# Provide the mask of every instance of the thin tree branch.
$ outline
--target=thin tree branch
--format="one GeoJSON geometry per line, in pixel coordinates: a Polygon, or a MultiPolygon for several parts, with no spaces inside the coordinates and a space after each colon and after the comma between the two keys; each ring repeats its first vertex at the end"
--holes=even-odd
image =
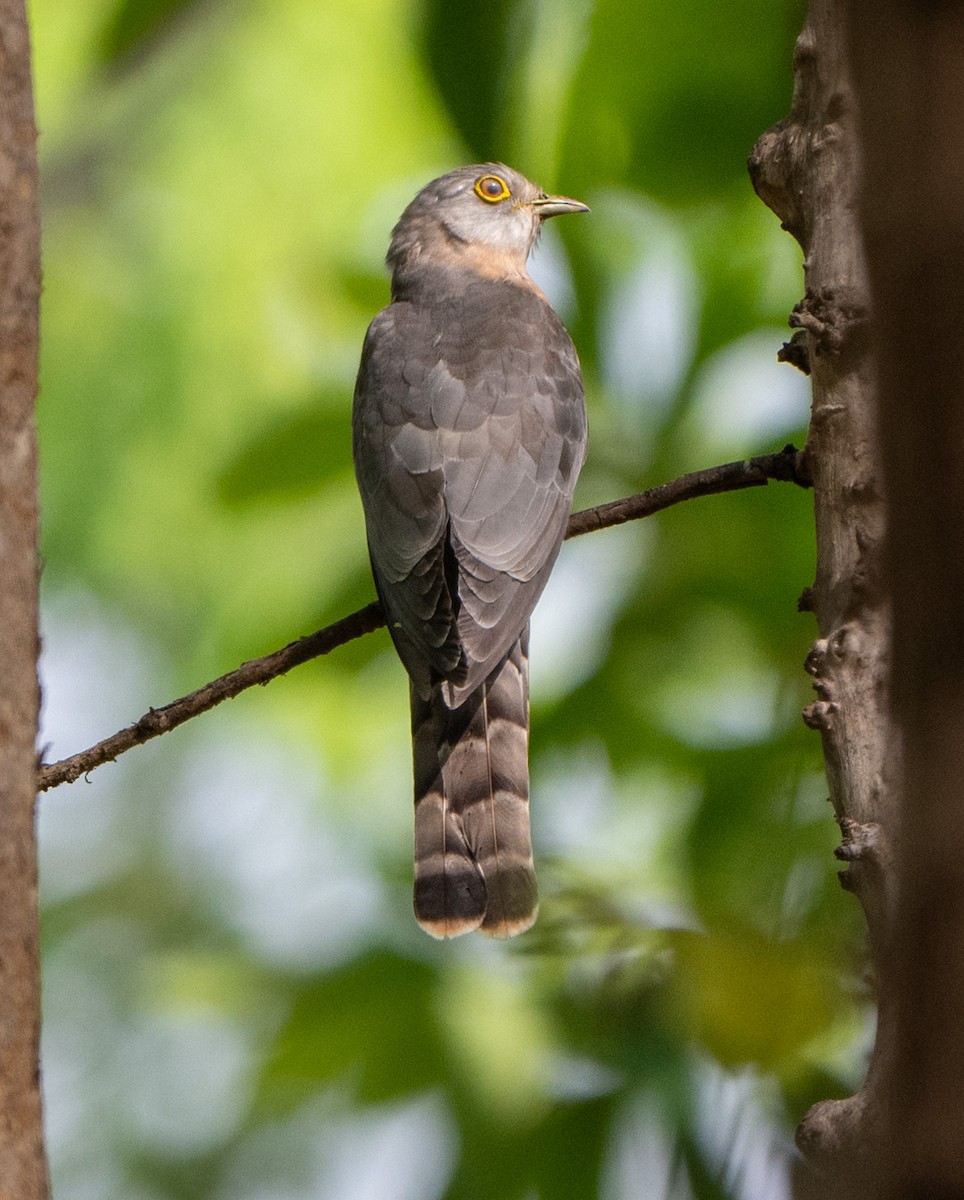
{"type": "MultiPolygon", "coordinates": [[[[59,762],[39,766],[38,788],[42,792],[76,779],[128,750],[161,735],[255,685],[264,685],[295,667],[384,626],[385,618],[379,603],[374,603],[312,634],[299,639],[264,657],[249,660],[233,671],[168,704],[149,711],[133,724],[91,747],[59,762]]],[[[792,482],[805,488],[811,485],[804,454],[790,444],[780,452],[695,472],[639,494],[572,514],[567,528],[566,539],[652,515],[679,502],[702,496],[766,485],[769,479],[792,482]]]]}
{"type": "Polygon", "coordinates": [[[363,608],[310,635],[305,636],[266,656],[246,661],[241,666],[160,708],[152,708],[136,722],[87,749],[53,764],[40,764],[37,790],[42,792],[66,782],[71,782],[104,763],[113,761],[128,750],[164,734],[221,703],[258,684],[263,685],[314,658],[328,654],[337,647],[384,626],[385,620],[380,604],[374,601],[363,608]]]}
{"type": "Polygon", "coordinates": [[[567,539],[652,515],[676,504],[693,498],[766,485],[771,480],[790,482],[806,488],[812,484],[804,453],[790,444],[780,452],[726,464],[685,475],[636,495],[571,514],[566,535],[567,539]]]}

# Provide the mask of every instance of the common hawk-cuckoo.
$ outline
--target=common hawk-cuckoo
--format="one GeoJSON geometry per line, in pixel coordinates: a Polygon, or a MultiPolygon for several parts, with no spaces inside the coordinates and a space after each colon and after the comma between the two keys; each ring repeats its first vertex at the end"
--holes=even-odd
{"type": "Polygon", "coordinates": [[[457,169],[423,187],[393,229],[387,261],[392,274],[392,303],[375,317],[366,336],[354,398],[353,449],[375,582],[392,638],[410,678],[415,788],[415,913],[422,926],[435,937],[453,937],[474,929],[496,937],[517,934],[534,923],[538,904],[528,813],[528,622],[560,548],[588,439],[579,361],[567,331],[525,268],[546,217],[588,210],[580,201],[550,195],[503,164],[484,164],[457,169]]]}

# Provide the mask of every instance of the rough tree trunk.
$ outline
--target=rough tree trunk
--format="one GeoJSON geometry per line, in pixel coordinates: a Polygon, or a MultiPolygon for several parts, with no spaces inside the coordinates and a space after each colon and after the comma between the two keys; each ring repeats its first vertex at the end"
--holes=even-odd
{"type": "Polygon", "coordinates": [[[888,498],[887,583],[893,602],[893,710],[906,750],[900,787],[900,821],[894,838],[898,902],[892,953],[884,964],[886,985],[895,997],[894,1064],[885,1138],[890,1184],[876,1195],[941,1200],[964,1197],[964,4],[950,0],[929,4],[906,0],[849,0],[845,5],[864,159],[860,206],[874,298],[873,354],[878,364],[882,458],[888,498]]]}
{"type": "MultiPolygon", "coordinates": [[[[832,0],[812,0],[795,52],[795,87],[790,116],[760,137],[749,163],[755,188],[801,245],[804,253],[805,295],[790,321],[799,328],[784,356],[811,374],[813,395],[807,454],[814,487],[817,552],[816,579],[801,601],[816,617],[819,635],[806,662],[818,697],[803,716],[822,736],[831,799],[843,838],[837,855],[847,863],[840,881],[857,895],[865,912],[878,978],[888,953],[892,883],[888,849],[894,818],[894,782],[901,772],[899,743],[892,733],[888,699],[890,609],[883,568],[885,509],[879,461],[875,372],[869,345],[869,295],[867,271],[855,205],[859,170],[856,121],[846,53],[844,10],[832,0]]],[[[813,1195],[844,1195],[874,1170],[884,1121],[886,1087],[894,1050],[894,1004],[888,987],[880,986],[877,1038],[864,1087],[849,1100],[818,1103],[798,1128],[798,1143],[817,1174],[813,1195]]]]}
{"type": "Polygon", "coordinates": [[[37,387],[38,311],[40,284],[38,192],[28,30],[23,0],[0,0],[0,1200],[45,1200],[49,1193],[42,1136],[38,1057],[40,1002],[35,829],[36,741],[39,701],[37,674],[37,524],[36,454],[33,408],[37,387]]]}

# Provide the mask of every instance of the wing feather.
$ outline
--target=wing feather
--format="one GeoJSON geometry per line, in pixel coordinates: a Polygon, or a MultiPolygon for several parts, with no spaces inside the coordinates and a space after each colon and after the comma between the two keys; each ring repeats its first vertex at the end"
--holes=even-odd
{"type": "Polygon", "coordinates": [[[368,331],[356,390],[353,423],[354,453],[376,583],[400,654],[421,693],[441,678],[450,682],[455,703],[486,677],[520,635],[543,588],[559,548],[587,443],[583,391],[577,356],[565,329],[539,292],[512,282],[480,279],[460,292],[440,288],[429,303],[396,302],[380,313],[368,331]]]}

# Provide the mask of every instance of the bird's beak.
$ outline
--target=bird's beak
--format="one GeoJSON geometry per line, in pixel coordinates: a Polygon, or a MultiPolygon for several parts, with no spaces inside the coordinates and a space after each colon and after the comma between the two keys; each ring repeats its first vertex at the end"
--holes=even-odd
{"type": "Polygon", "coordinates": [[[543,219],[554,216],[570,213],[589,212],[589,207],[582,202],[562,196],[552,195],[537,198],[531,203],[539,217],[543,219]]]}

